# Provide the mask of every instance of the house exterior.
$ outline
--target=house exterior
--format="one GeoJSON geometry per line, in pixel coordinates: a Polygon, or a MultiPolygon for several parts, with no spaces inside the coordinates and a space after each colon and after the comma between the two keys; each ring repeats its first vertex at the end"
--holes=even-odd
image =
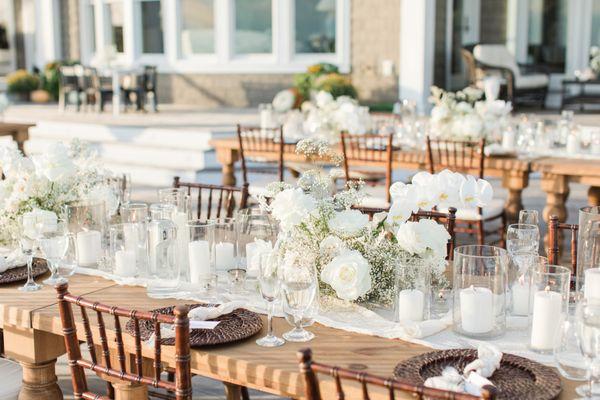
{"type": "Polygon", "coordinates": [[[501,43],[507,45],[518,61],[551,65],[551,89],[557,97],[562,79],[587,66],[590,45],[600,45],[600,0],[246,0],[0,0],[0,28],[4,25],[10,51],[0,52],[0,69],[41,67],[47,62],[59,59],[79,60],[83,63],[100,66],[108,62],[126,69],[142,65],[156,65],[160,74],[158,92],[160,102],[197,105],[201,107],[244,107],[270,101],[276,92],[292,85],[294,74],[317,62],[331,62],[350,76],[362,102],[369,104],[392,102],[399,98],[414,99],[422,110],[426,108],[429,88],[433,83],[454,90],[467,84],[464,66],[460,57],[460,47],[474,43],[501,43]]]}

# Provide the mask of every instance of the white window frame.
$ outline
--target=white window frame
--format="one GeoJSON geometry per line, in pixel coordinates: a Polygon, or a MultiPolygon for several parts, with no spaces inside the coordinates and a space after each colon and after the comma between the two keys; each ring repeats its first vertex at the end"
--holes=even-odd
{"type": "MultiPolygon", "coordinates": [[[[297,0],[272,0],[272,54],[234,54],[235,0],[214,0],[215,53],[184,56],[181,51],[180,35],[181,29],[181,12],[179,0],[161,0],[163,31],[164,54],[141,54],[141,10],[138,3],[148,0],[79,0],[83,3],[91,2],[95,5],[96,27],[96,51],[105,48],[110,42],[109,32],[106,31],[105,5],[114,2],[122,2],[124,9],[124,53],[118,54],[115,64],[128,68],[132,68],[145,64],[154,64],[162,73],[210,73],[220,74],[227,73],[296,73],[305,71],[308,66],[320,62],[328,62],[337,65],[342,72],[350,72],[350,0],[336,0],[336,53],[296,54],[294,53],[295,25],[294,7],[297,0]]],[[[90,54],[91,64],[98,58],[90,54]]],[[[89,50],[83,50],[81,54],[89,54],[89,50]]],[[[82,15],[83,24],[86,16],[82,15]]],[[[86,44],[82,40],[82,48],[86,44]]]]}

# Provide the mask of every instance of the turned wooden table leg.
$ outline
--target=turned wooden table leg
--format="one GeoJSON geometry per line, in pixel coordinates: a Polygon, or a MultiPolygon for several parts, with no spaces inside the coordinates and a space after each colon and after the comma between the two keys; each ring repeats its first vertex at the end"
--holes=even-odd
{"type": "Polygon", "coordinates": [[[148,386],[140,384],[118,383],[112,383],[115,391],[115,400],[139,400],[148,399],[148,386]]]}
{"type": "Polygon", "coordinates": [[[55,373],[55,367],[56,359],[41,363],[35,363],[22,362],[20,363],[23,369],[23,381],[21,390],[18,397],[19,400],[56,400],[63,399],[63,395],[61,390],[57,383],[57,377],[55,373]]]}
{"type": "Polygon", "coordinates": [[[236,184],[235,171],[235,163],[238,159],[239,156],[237,150],[228,148],[216,148],[216,154],[217,160],[221,163],[222,167],[222,181],[224,185],[228,185],[232,186],[236,184]]]}
{"type": "Polygon", "coordinates": [[[508,197],[505,206],[506,216],[509,223],[518,221],[519,212],[523,209],[522,192],[528,185],[528,180],[529,176],[527,171],[514,171],[505,171],[502,180],[502,186],[508,190],[508,197]]]}
{"type": "MultiPolygon", "coordinates": [[[[548,223],[551,215],[556,215],[561,223],[567,220],[567,214],[566,201],[569,194],[569,181],[567,176],[548,174],[542,174],[541,187],[546,194],[546,204],[543,211],[543,217],[545,222],[548,223]]],[[[544,237],[546,248],[548,248],[548,234],[544,237]]],[[[562,245],[558,248],[562,250],[562,245]]],[[[558,242],[562,244],[562,240],[558,242]]]]}
{"type": "Polygon", "coordinates": [[[591,186],[588,191],[588,205],[593,206],[600,206],[600,187],[596,186],[591,186]]]}
{"type": "Polygon", "coordinates": [[[227,382],[223,382],[225,390],[226,399],[229,400],[241,400],[242,398],[241,387],[238,385],[231,383],[227,382]]]}

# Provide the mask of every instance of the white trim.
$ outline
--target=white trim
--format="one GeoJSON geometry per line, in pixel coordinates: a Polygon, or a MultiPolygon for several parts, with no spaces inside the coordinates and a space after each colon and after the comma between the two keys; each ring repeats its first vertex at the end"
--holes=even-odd
{"type": "Polygon", "coordinates": [[[16,69],[16,54],[16,43],[15,20],[15,11],[13,5],[13,1],[8,0],[3,3],[4,7],[4,11],[6,11],[9,17],[6,19],[7,37],[9,47],[8,51],[9,63],[8,67],[8,71],[0,71],[0,73],[5,73],[11,72],[16,69]]]}
{"type": "Polygon", "coordinates": [[[527,59],[528,31],[529,0],[508,0],[507,9],[506,45],[510,52],[515,55],[515,59],[520,63],[525,63],[527,59]]]}
{"type": "Polygon", "coordinates": [[[35,56],[34,65],[42,69],[47,62],[58,60],[62,58],[61,49],[61,35],[59,21],[60,12],[58,0],[34,0],[35,26],[35,56]]]}

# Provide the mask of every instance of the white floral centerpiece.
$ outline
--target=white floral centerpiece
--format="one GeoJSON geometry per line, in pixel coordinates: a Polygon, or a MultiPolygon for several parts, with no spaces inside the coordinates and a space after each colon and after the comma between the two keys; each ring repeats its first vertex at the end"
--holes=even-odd
{"type": "Polygon", "coordinates": [[[501,100],[485,101],[481,100],[483,93],[480,89],[469,87],[457,92],[447,92],[432,85],[430,101],[434,106],[431,112],[431,136],[445,139],[474,140],[484,138],[491,141],[498,141],[501,137],[502,130],[506,127],[512,107],[511,103],[501,100]]]}
{"type": "Polygon", "coordinates": [[[0,233],[0,244],[9,245],[19,237],[19,225],[21,216],[27,214],[32,217],[40,216],[47,220],[56,220],[57,215],[61,214],[64,205],[77,200],[102,200],[108,202],[115,201],[105,180],[111,174],[99,164],[96,153],[82,142],[75,140],[67,147],[62,143],[53,144],[41,154],[26,158],[15,146],[0,146],[0,166],[6,178],[0,182],[0,223],[3,228],[0,233]]]}
{"type": "Polygon", "coordinates": [[[590,59],[589,66],[590,68],[596,76],[600,75],[600,47],[594,46],[590,48],[590,59]]]}
{"type": "MultiPolygon", "coordinates": [[[[276,246],[283,263],[289,258],[300,257],[306,262],[313,264],[317,269],[321,294],[352,302],[368,302],[388,306],[392,304],[394,298],[398,268],[403,268],[416,258],[422,259],[429,268],[434,281],[444,282],[444,275],[447,244],[450,237],[444,226],[432,220],[424,219],[417,222],[408,221],[412,213],[420,210],[430,210],[435,206],[483,206],[492,198],[492,189],[488,182],[446,171],[434,175],[424,172],[416,174],[411,184],[396,183],[390,188],[394,200],[388,213],[376,214],[371,222],[368,215],[350,207],[361,202],[363,196],[360,185],[352,185],[342,192],[331,194],[331,177],[322,170],[310,170],[301,175],[295,187],[279,182],[271,184],[268,188],[270,203],[264,197],[259,199],[261,206],[267,209],[280,224],[281,231],[276,246]]],[[[300,142],[297,148],[314,149],[321,148],[321,155],[327,152],[322,146],[300,142]]]]}
{"type": "Polygon", "coordinates": [[[315,95],[314,101],[307,101],[302,104],[301,109],[305,116],[304,127],[305,132],[312,137],[325,140],[330,143],[336,143],[340,141],[339,133],[342,131],[347,131],[353,134],[364,134],[369,131],[371,123],[368,108],[359,106],[358,102],[353,98],[346,96],[339,96],[336,100],[329,92],[321,91],[315,95]]]}

